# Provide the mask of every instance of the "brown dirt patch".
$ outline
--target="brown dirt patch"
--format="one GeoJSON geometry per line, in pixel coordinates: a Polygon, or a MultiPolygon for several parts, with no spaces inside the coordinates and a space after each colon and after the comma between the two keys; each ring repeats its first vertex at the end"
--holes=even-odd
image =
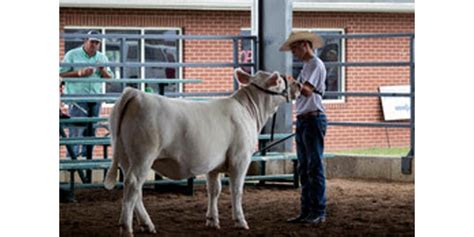
{"type": "MultiPolygon", "coordinates": [[[[209,229],[205,227],[205,216],[207,205],[207,197],[205,185],[198,185],[195,189],[195,196],[188,196],[177,193],[161,193],[146,188],[144,192],[144,203],[158,231],[156,235],[135,232],[135,236],[274,236],[330,236],[353,235],[361,236],[378,235],[414,236],[414,183],[408,183],[360,180],[332,179],[327,182],[328,215],[326,223],[319,226],[313,226],[306,224],[286,224],[285,220],[296,215],[299,210],[299,189],[295,189],[289,186],[263,186],[246,185],[243,198],[243,207],[250,230],[248,231],[234,229],[231,217],[231,206],[228,186],[223,186],[223,191],[219,199],[219,209],[221,226],[220,230],[209,229]]],[[[77,203],[60,203],[60,236],[118,236],[118,229],[117,225],[121,207],[122,190],[116,189],[111,191],[101,190],[76,190],[77,203]]]]}

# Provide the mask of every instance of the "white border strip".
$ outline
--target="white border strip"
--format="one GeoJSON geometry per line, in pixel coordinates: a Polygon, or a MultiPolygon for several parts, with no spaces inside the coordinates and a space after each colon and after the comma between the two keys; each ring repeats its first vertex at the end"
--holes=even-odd
{"type": "MultiPolygon", "coordinates": [[[[140,9],[170,9],[193,10],[224,10],[247,11],[251,10],[252,0],[229,0],[225,1],[215,0],[202,0],[198,1],[184,0],[136,0],[132,1],[114,0],[59,0],[59,7],[86,8],[117,8],[140,9]]],[[[395,2],[303,2],[295,1],[293,5],[293,11],[299,11],[322,12],[381,12],[404,13],[415,13],[415,4],[404,2],[399,3],[395,2]]]]}

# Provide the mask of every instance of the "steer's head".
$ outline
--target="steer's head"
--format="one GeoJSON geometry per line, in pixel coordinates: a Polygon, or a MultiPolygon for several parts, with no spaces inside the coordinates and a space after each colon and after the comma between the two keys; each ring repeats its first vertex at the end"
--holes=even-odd
{"type": "Polygon", "coordinates": [[[267,72],[263,71],[258,71],[255,75],[251,75],[239,68],[234,72],[237,79],[240,83],[246,85],[250,84],[256,87],[260,90],[268,94],[275,95],[279,95],[285,97],[287,102],[294,99],[300,95],[301,88],[301,84],[295,80],[289,81],[283,77],[276,71],[272,73],[267,72]]]}
{"type": "Polygon", "coordinates": [[[303,85],[299,82],[295,80],[288,80],[289,86],[290,90],[289,88],[290,99],[293,100],[300,96],[303,85]]]}

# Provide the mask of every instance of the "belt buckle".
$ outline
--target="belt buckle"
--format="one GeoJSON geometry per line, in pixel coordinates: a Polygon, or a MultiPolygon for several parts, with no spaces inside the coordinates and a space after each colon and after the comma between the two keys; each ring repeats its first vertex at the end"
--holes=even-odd
{"type": "Polygon", "coordinates": [[[307,112],[302,114],[298,116],[297,117],[297,118],[302,119],[306,119],[310,117],[311,116],[318,116],[320,113],[320,111],[309,111],[311,112],[307,112]]]}

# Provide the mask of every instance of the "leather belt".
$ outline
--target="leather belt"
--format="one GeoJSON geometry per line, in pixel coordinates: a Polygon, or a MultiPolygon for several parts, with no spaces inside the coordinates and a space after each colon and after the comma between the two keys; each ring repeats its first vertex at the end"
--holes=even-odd
{"type": "Polygon", "coordinates": [[[302,113],[304,114],[297,115],[297,119],[298,119],[302,120],[307,119],[311,117],[315,117],[321,115],[319,114],[323,114],[323,112],[319,111],[309,111],[311,112],[302,113]]]}

